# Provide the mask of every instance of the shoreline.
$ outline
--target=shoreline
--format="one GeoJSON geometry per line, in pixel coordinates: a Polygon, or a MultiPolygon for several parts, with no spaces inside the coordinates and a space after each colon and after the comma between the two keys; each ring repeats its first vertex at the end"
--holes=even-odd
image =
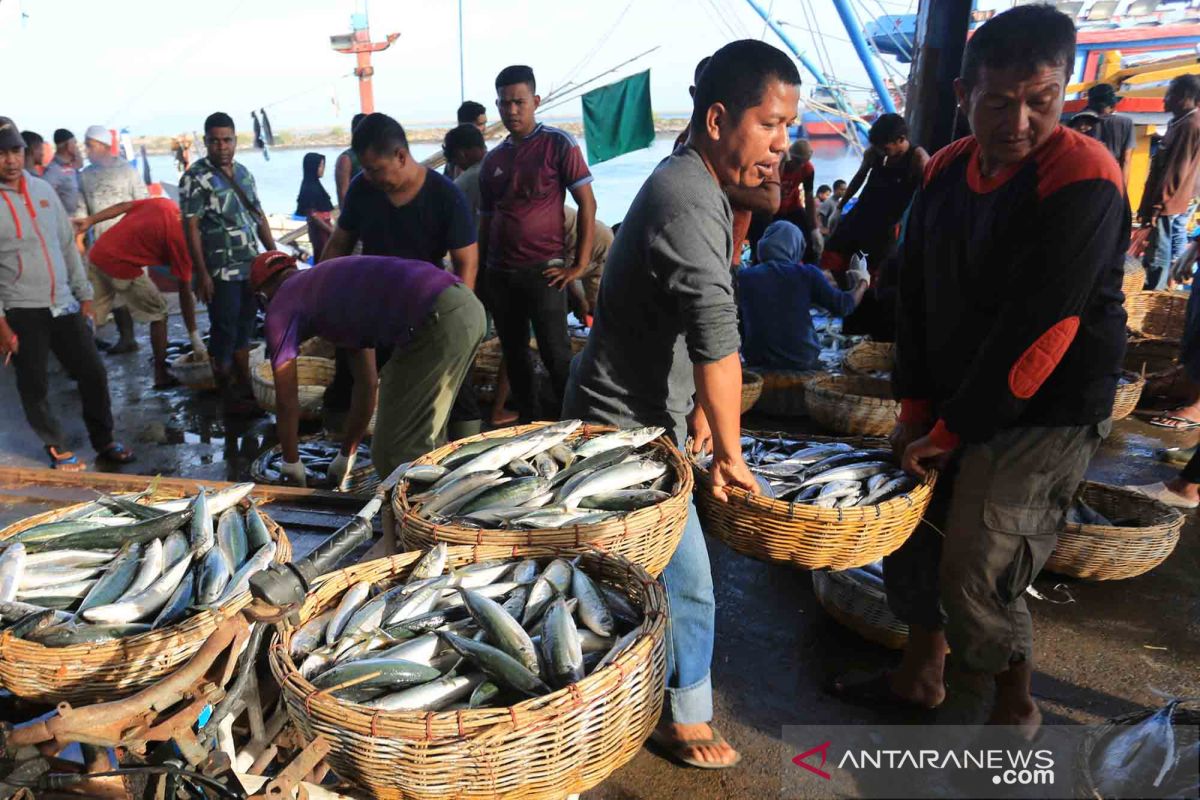
{"type": "MultiPolygon", "coordinates": [[[[347,129],[335,127],[325,130],[286,129],[275,133],[276,144],[271,146],[272,150],[348,147],[350,137],[347,129]]],[[[172,136],[135,136],[132,141],[135,147],[145,146],[148,155],[172,155],[172,136]]],[[[410,142],[416,144],[440,144],[450,126],[405,129],[410,142]]],[[[656,136],[677,134],[686,128],[689,120],[683,117],[661,118],[655,117],[654,122],[656,136]]],[[[583,122],[576,120],[561,121],[551,119],[545,121],[578,137],[583,138],[583,122]]],[[[253,142],[252,132],[238,131],[238,148],[252,147],[253,142]]],[[[193,150],[200,146],[198,142],[193,142],[193,150]]]]}

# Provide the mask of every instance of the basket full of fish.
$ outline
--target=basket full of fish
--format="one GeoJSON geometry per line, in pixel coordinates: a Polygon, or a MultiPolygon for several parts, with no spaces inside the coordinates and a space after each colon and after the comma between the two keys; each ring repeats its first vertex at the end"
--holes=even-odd
{"type": "MultiPolygon", "coordinates": [[[[300,462],[304,465],[307,485],[315,487],[327,486],[334,491],[357,493],[369,493],[377,487],[380,481],[373,467],[369,444],[359,443],[355,465],[340,485],[330,487],[327,477],[328,469],[340,451],[341,445],[318,436],[311,436],[300,439],[298,450],[300,462]]],[[[255,483],[270,484],[283,484],[280,468],[283,460],[281,446],[277,444],[259,455],[251,464],[250,477],[255,483]]]]}
{"type": "Polygon", "coordinates": [[[96,501],[29,517],[0,533],[0,686],[20,697],[46,703],[110,700],[133,693],[186,663],[223,620],[249,603],[249,578],[272,562],[290,559],[290,545],[281,528],[246,499],[254,485],[248,483],[209,493],[202,489],[190,498],[152,490],[130,497],[100,496],[96,501]]]}
{"type": "Polygon", "coordinates": [[[1121,487],[1086,481],[1080,487],[1068,511],[1063,527],[1059,530],[1056,545],[1044,568],[1057,573],[1088,580],[1116,580],[1136,577],[1156,567],[1169,557],[1178,543],[1186,517],[1177,510],[1135,491],[1121,487]]]}
{"type": "Polygon", "coordinates": [[[452,443],[413,461],[392,498],[401,549],[427,550],[435,544],[536,545],[597,550],[622,555],[657,576],[670,560],[685,526],[693,481],[691,469],[661,427],[618,430],[571,420],[501,429],[452,443]]]}
{"type": "Polygon", "coordinates": [[[844,570],[869,564],[896,550],[910,536],[930,503],[936,472],[919,481],[903,473],[883,440],[866,438],[842,440],[819,439],[797,440],[786,434],[744,434],[741,442],[746,462],[758,480],[760,492],[756,495],[735,487],[727,487],[728,502],[713,498],[709,474],[710,454],[696,459],[697,505],[707,534],[719,537],[733,549],[752,558],[810,569],[844,570]]]}
{"type": "Polygon", "coordinates": [[[333,746],[326,760],[341,778],[367,789],[376,797],[430,798],[489,797],[559,798],[591,788],[638,753],[660,716],[665,672],[666,599],[664,590],[642,568],[619,556],[596,553],[577,555],[552,548],[450,547],[441,544],[426,553],[410,552],[329,573],[309,595],[294,622],[280,623],[269,664],[281,688],[288,715],[306,740],[322,734],[333,746]]]}
{"type": "Polygon", "coordinates": [[[814,593],[820,605],[833,619],[866,639],[891,649],[902,649],[908,638],[908,626],[894,615],[888,606],[881,561],[860,567],[841,571],[814,570],[812,576],[814,593]]]}

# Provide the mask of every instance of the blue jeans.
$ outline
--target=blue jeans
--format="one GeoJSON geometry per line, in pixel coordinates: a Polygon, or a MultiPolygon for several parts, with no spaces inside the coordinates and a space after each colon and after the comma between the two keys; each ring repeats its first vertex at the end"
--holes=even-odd
{"type": "Polygon", "coordinates": [[[1169,278],[1171,265],[1181,256],[1187,245],[1187,224],[1193,215],[1190,207],[1187,212],[1173,215],[1160,215],[1156,223],[1156,244],[1151,264],[1147,269],[1146,288],[1154,290],[1165,290],[1169,278]]]}
{"type": "Polygon", "coordinates": [[[214,364],[219,368],[228,370],[232,364],[234,352],[247,349],[254,331],[257,307],[248,280],[227,280],[213,277],[213,297],[208,306],[210,326],[209,354],[214,364]]]}
{"type": "Polygon", "coordinates": [[[681,724],[708,723],[713,717],[713,708],[710,672],[714,642],[715,620],[715,602],[712,577],[706,544],[694,502],[689,503],[688,519],[678,547],[660,578],[666,589],[670,611],[666,643],[667,670],[665,720],[681,724]]]}

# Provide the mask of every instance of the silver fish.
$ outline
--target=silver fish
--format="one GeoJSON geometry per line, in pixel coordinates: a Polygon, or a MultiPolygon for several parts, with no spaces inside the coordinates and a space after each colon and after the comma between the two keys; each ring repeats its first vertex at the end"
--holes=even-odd
{"type": "Polygon", "coordinates": [[[481,672],[462,676],[447,676],[422,685],[391,694],[363,703],[366,707],[387,711],[437,711],[470,695],[486,678],[481,672]]]}
{"type": "Polygon", "coordinates": [[[565,594],[571,584],[572,570],[570,563],[560,558],[552,561],[538,577],[530,590],[522,620],[523,625],[527,627],[536,622],[552,599],[558,594],[565,594]]]}
{"type": "Polygon", "coordinates": [[[222,547],[232,568],[236,570],[245,562],[248,552],[246,529],[240,511],[236,509],[228,509],[219,516],[216,535],[218,545],[222,547]]]}
{"type": "Polygon", "coordinates": [[[223,552],[217,547],[211,545],[203,555],[199,557],[196,585],[196,605],[201,608],[206,608],[216,603],[223,594],[232,576],[229,564],[223,552]]]}
{"type": "Polygon", "coordinates": [[[406,583],[410,583],[441,575],[445,569],[448,553],[448,547],[444,542],[438,544],[425,554],[414,566],[410,572],[406,583]]]}
{"type": "Polygon", "coordinates": [[[79,612],[97,605],[104,605],[114,602],[123,595],[132,583],[138,571],[142,546],[135,543],[127,543],[121,549],[104,574],[97,580],[92,589],[84,598],[79,607],[79,612]]]}
{"type": "Polygon", "coordinates": [[[248,552],[256,551],[272,541],[268,528],[256,504],[252,503],[251,507],[246,513],[246,527],[248,552]]]}
{"type": "Polygon", "coordinates": [[[641,459],[616,465],[598,471],[579,484],[563,500],[563,504],[570,509],[575,508],[583,497],[624,489],[637,484],[653,480],[663,474],[669,467],[664,463],[648,459],[641,459]]]}
{"type": "Polygon", "coordinates": [[[83,612],[84,618],[93,623],[128,623],[142,620],[157,613],[179,586],[191,565],[192,556],[188,554],[165,572],[148,587],[135,595],[124,597],[115,604],[94,607],[83,612]]]}
{"type": "Polygon", "coordinates": [[[314,617],[302,625],[293,633],[289,650],[289,654],[293,659],[306,654],[317,648],[324,641],[325,629],[333,613],[332,609],[314,617]]]}
{"type": "MultiPolygon", "coordinates": [[[[241,483],[205,496],[209,515],[217,515],[238,504],[252,492],[255,487],[255,483],[241,483]]],[[[172,512],[184,510],[194,501],[191,497],[177,500],[167,501],[153,504],[153,508],[163,511],[172,512]]]]}
{"type": "MultiPolygon", "coordinates": [[[[155,630],[175,623],[183,619],[187,614],[193,602],[195,590],[195,578],[196,572],[194,567],[188,570],[174,592],[164,605],[150,627],[155,630]]],[[[190,552],[185,558],[191,559],[190,552]]]]}
{"type": "Polygon", "coordinates": [[[574,449],[576,458],[583,459],[621,446],[630,446],[636,449],[659,437],[665,432],[665,428],[659,427],[645,427],[641,428],[621,430],[596,437],[589,440],[574,449]]]}
{"type": "Polygon", "coordinates": [[[94,579],[56,585],[31,587],[18,589],[17,598],[26,601],[31,599],[61,597],[80,597],[90,590],[95,583],[94,579]]]}
{"type": "Polygon", "coordinates": [[[560,596],[553,601],[546,612],[541,637],[541,653],[547,676],[550,682],[556,689],[581,680],[584,676],[582,646],[574,623],[567,609],[565,600],[560,596]]]}
{"type": "Polygon", "coordinates": [[[373,584],[368,581],[360,581],[350,587],[344,592],[334,613],[327,624],[325,640],[328,645],[334,645],[339,639],[346,624],[353,615],[366,600],[373,584]]]}
{"type": "Polygon", "coordinates": [[[22,543],[18,542],[8,545],[0,556],[0,601],[12,601],[16,596],[27,559],[27,552],[25,547],[22,543]]]}
{"type": "Polygon", "coordinates": [[[274,558],[277,550],[277,545],[274,541],[261,548],[241,565],[231,578],[218,604],[228,601],[249,589],[249,581],[257,573],[267,568],[274,558]]]}
{"type": "Polygon", "coordinates": [[[579,601],[579,612],[580,620],[591,630],[599,636],[607,637],[612,635],[613,625],[613,617],[598,589],[589,576],[576,566],[572,570],[571,587],[572,593],[579,601]]]}
{"type": "Polygon", "coordinates": [[[533,459],[533,464],[536,471],[540,476],[548,480],[553,478],[558,472],[559,468],[558,462],[548,453],[544,452],[536,455],[533,459]]]}
{"type": "Polygon", "coordinates": [[[545,477],[535,477],[520,478],[488,488],[460,507],[457,512],[465,515],[478,510],[494,508],[515,507],[537,495],[544,493],[549,487],[549,482],[545,477]]]}
{"type": "Polygon", "coordinates": [[[163,573],[163,551],[162,540],[154,539],[147,543],[143,550],[137,573],[132,583],[117,602],[123,601],[147,588],[163,573]]]}
{"type": "Polygon", "coordinates": [[[578,505],[582,508],[613,511],[632,511],[660,503],[670,498],[670,495],[666,492],[649,489],[623,489],[615,491],[600,493],[583,497],[578,505]]]}
{"type": "MultiPolygon", "coordinates": [[[[488,584],[475,590],[477,594],[490,598],[501,597],[518,588],[521,585],[511,581],[488,584]]],[[[452,609],[465,604],[460,594],[452,594],[440,598],[437,602],[435,607],[439,609],[452,609]]]]}
{"type": "Polygon", "coordinates": [[[115,551],[103,550],[93,550],[65,549],[26,554],[25,567],[36,569],[54,566],[82,567],[89,566],[105,566],[111,563],[115,555],[115,551]]]}
{"type": "Polygon", "coordinates": [[[503,473],[498,470],[488,470],[468,473],[438,489],[432,489],[428,494],[428,499],[422,502],[420,508],[421,515],[427,518],[440,512],[462,498],[466,498],[478,490],[492,486],[498,481],[504,479],[503,473]]]}
{"type": "Polygon", "coordinates": [[[518,621],[508,614],[498,603],[481,593],[460,587],[456,588],[472,617],[487,634],[489,641],[511,656],[533,673],[537,674],[539,670],[537,655],[529,636],[518,621]]]}
{"type": "Polygon", "coordinates": [[[191,548],[186,536],[181,531],[174,531],[163,539],[163,560],[164,570],[172,566],[190,553],[191,548]]]}
{"type": "Polygon", "coordinates": [[[385,621],[385,625],[389,626],[401,624],[405,621],[432,611],[442,592],[442,588],[438,586],[430,586],[412,593],[385,621]]]}
{"type": "Polygon", "coordinates": [[[810,477],[803,481],[800,485],[805,487],[817,484],[843,480],[862,480],[887,469],[894,468],[891,463],[880,461],[870,461],[851,464],[833,468],[810,477]]]}
{"type": "Polygon", "coordinates": [[[431,666],[434,659],[443,647],[441,640],[436,634],[431,632],[401,643],[379,653],[379,658],[389,658],[400,659],[424,665],[431,666]]]}
{"type": "Polygon", "coordinates": [[[101,566],[83,567],[69,567],[59,566],[40,570],[26,568],[21,576],[19,587],[21,589],[36,586],[48,586],[81,581],[95,578],[102,570],[101,566]]]}
{"type": "Polygon", "coordinates": [[[439,632],[439,636],[461,655],[477,664],[481,669],[496,681],[513,689],[528,695],[536,695],[548,692],[549,688],[540,678],[507,653],[493,646],[462,637],[450,632],[439,632]]]}
{"type": "Polygon", "coordinates": [[[576,459],[574,451],[564,444],[559,444],[550,448],[547,452],[563,469],[569,468],[573,464],[576,459]]]}
{"type": "Polygon", "coordinates": [[[503,468],[514,477],[538,477],[538,470],[530,464],[520,459],[513,459],[503,468]]]}
{"type": "Polygon", "coordinates": [[[406,469],[402,477],[407,480],[422,483],[433,483],[446,475],[449,470],[443,465],[413,465],[406,469]]]}
{"type": "Polygon", "coordinates": [[[512,520],[513,524],[524,527],[548,529],[564,527],[573,523],[580,518],[588,515],[588,511],[569,510],[560,504],[534,510],[527,514],[512,520]]]}
{"type": "Polygon", "coordinates": [[[193,553],[198,558],[203,558],[210,548],[214,546],[215,540],[211,510],[208,504],[205,490],[201,487],[193,502],[193,512],[189,524],[189,538],[193,553]]]}
{"type": "Polygon", "coordinates": [[[618,639],[612,647],[596,666],[593,670],[593,674],[609,664],[614,660],[637,639],[642,632],[641,626],[639,626],[625,635],[618,639]]]}

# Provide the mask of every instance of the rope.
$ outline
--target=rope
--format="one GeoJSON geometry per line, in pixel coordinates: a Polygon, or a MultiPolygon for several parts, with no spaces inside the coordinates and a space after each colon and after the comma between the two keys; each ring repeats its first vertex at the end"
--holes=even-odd
{"type": "Polygon", "coordinates": [[[563,78],[562,86],[569,86],[577,75],[595,56],[600,49],[604,46],[615,31],[617,27],[623,20],[635,0],[629,0],[616,19],[603,35],[575,66],[571,68],[563,78]]]}

